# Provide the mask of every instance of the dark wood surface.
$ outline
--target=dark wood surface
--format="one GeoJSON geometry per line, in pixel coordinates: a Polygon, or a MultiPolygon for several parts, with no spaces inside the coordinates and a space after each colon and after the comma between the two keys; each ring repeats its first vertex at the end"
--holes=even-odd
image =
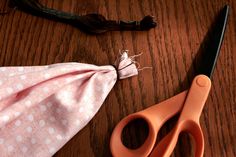
{"type": "MultiPolygon", "coordinates": [[[[194,58],[216,14],[225,4],[229,4],[231,8],[227,29],[223,45],[212,81],[213,85],[202,115],[200,121],[205,137],[205,157],[236,157],[236,55],[236,0],[230,0],[87,0],[41,0],[41,2],[49,7],[79,14],[98,12],[111,19],[125,19],[129,20],[140,19],[145,15],[154,15],[158,22],[158,27],[147,32],[111,32],[100,35],[88,35],[75,28],[68,25],[32,16],[16,10],[7,15],[0,16],[0,66],[15,65],[41,65],[62,62],[75,61],[101,65],[113,64],[120,49],[128,49],[131,55],[143,52],[142,56],[137,59],[141,66],[151,66],[152,70],[148,69],[141,71],[138,76],[117,82],[99,111],[88,125],[55,154],[55,157],[111,157],[109,146],[110,136],[115,125],[124,117],[131,113],[136,112],[175,95],[189,86],[189,80],[193,77],[188,72],[194,58]]],[[[131,147],[138,146],[147,134],[147,129],[143,129],[141,121],[133,124],[138,127],[135,131],[132,125],[125,131],[124,142],[131,147]]],[[[181,134],[178,144],[172,156],[176,157],[193,156],[193,148],[191,140],[187,135],[181,134]]],[[[160,137],[168,131],[174,123],[175,119],[161,129],[160,137]]],[[[6,0],[0,0],[0,10],[6,9],[6,0]]]]}

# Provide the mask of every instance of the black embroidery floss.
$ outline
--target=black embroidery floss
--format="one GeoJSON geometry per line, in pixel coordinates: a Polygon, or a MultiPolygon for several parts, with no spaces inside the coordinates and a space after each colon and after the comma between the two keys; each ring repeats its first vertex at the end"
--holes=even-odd
{"type": "Polygon", "coordinates": [[[154,20],[154,17],[149,15],[144,17],[141,21],[123,21],[107,20],[103,15],[99,14],[91,14],[81,15],[81,16],[61,11],[50,8],[47,7],[43,5],[37,0],[9,0],[11,7],[15,7],[18,9],[31,14],[53,20],[58,21],[69,24],[78,28],[87,33],[94,34],[99,34],[104,33],[108,31],[123,31],[127,30],[132,31],[143,31],[148,30],[157,26],[157,24],[154,20]]]}

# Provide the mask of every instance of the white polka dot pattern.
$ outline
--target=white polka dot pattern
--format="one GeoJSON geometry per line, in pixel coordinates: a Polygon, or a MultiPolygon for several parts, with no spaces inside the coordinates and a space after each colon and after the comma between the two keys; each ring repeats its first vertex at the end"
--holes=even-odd
{"type": "Polygon", "coordinates": [[[109,92],[112,88],[116,81],[117,77],[114,67],[110,66],[97,66],[88,64],[76,63],[63,63],[61,64],[55,64],[47,66],[15,67],[0,67],[0,100],[7,98],[9,104],[0,104],[1,108],[0,113],[0,150],[1,154],[7,154],[7,156],[13,156],[24,157],[28,156],[32,157],[45,156],[51,156],[69,140],[74,135],[87,124],[96,113],[102,104],[109,92]]]}
{"type": "Polygon", "coordinates": [[[56,136],[57,140],[62,140],[62,136],[60,135],[58,135],[56,136]]]}
{"type": "Polygon", "coordinates": [[[21,125],[21,121],[20,120],[16,120],[15,124],[16,126],[20,126],[21,125]]]}
{"type": "Polygon", "coordinates": [[[42,105],[41,104],[40,109],[42,112],[43,112],[47,110],[46,106],[42,105]]]}
{"type": "Polygon", "coordinates": [[[25,104],[26,104],[27,107],[30,107],[32,103],[30,100],[27,100],[25,104]]]}
{"type": "Polygon", "coordinates": [[[26,76],[25,75],[21,75],[20,78],[21,80],[25,80],[26,78],[26,76]]]}
{"type": "Polygon", "coordinates": [[[35,138],[31,138],[31,144],[35,144],[36,143],[36,139],[35,138]]]}
{"type": "Polygon", "coordinates": [[[32,126],[31,128],[30,126],[26,128],[27,132],[31,133],[32,131],[32,126]]]}
{"type": "Polygon", "coordinates": [[[51,141],[48,137],[45,141],[45,144],[50,144],[51,142],[51,141]]]}
{"type": "Polygon", "coordinates": [[[22,140],[22,136],[21,135],[17,135],[16,137],[16,141],[19,142],[23,141],[22,140]]]}
{"type": "Polygon", "coordinates": [[[3,121],[5,122],[9,121],[10,117],[8,115],[4,115],[2,118],[3,121]]]}
{"type": "Polygon", "coordinates": [[[0,144],[3,144],[4,143],[4,139],[0,138],[0,144]]]}
{"type": "Polygon", "coordinates": [[[23,146],[21,149],[23,153],[26,153],[28,149],[26,146],[23,146]]]}
{"type": "Polygon", "coordinates": [[[40,120],[39,123],[40,128],[41,127],[45,126],[45,121],[44,120],[40,120]]]}
{"type": "Polygon", "coordinates": [[[55,132],[54,129],[54,128],[49,127],[48,130],[49,134],[53,134],[55,132]]]}
{"type": "Polygon", "coordinates": [[[18,111],[14,112],[14,114],[17,118],[20,114],[20,112],[16,112],[18,111]]]}
{"type": "Polygon", "coordinates": [[[28,120],[32,122],[34,119],[33,115],[31,114],[27,116],[28,120]]]}

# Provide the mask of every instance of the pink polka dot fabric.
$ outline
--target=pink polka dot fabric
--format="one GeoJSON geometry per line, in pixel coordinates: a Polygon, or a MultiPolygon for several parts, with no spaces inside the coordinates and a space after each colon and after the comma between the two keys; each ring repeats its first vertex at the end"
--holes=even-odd
{"type": "MultiPolygon", "coordinates": [[[[1,67],[0,70],[0,157],[50,157],[57,151],[70,139],[89,122],[96,113],[102,104],[117,80],[117,70],[112,66],[98,66],[80,63],[62,63],[44,66],[10,67],[1,67]]],[[[137,69],[132,60],[128,57],[127,53],[123,53],[117,64],[119,78],[126,78],[132,76],[137,75],[137,69]]]]}

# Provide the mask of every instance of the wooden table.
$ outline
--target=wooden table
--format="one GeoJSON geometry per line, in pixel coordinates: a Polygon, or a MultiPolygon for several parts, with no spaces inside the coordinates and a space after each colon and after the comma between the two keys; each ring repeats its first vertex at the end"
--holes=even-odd
{"type": "MultiPolygon", "coordinates": [[[[158,27],[146,32],[110,32],[100,35],[88,35],[75,28],[68,25],[32,16],[16,10],[5,16],[0,16],[0,66],[16,65],[40,65],[73,61],[102,65],[113,64],[120,49],[128,49],[131,55],[144,52],[137,60],[142,67],[151,65],[152,69],[141,70],[138,76],[117,82],[99,111],[88,125],[83,129],[60,150],[56,153],[54,157],[107,157],[111,156],[109,148],[110,137],[113,129],[120,120],[127,115],[143,109],[170,97],[185,89],[193,76],[190,68],[194,57],[197,53],[201,43],[217,13],[225,4],[229,4],[231,8],[228,25],[220,55],[212,81],[213,86],[201,117],[201,124],[205,138],[205,157],[236,157],[236,55],[236,0],[230,0],[128,0],[67,0],[62,1],[56,0],[41,0],[41,2],[49,7],[79,14],[98,12],[110,19],[125,19],[129,20],[140,19],[145,15],[154,15],[158,22],[158,27]]],[[[123,142],[130,147],[136,147],[141,144],[147,134],[147,128],[143,127],[143,122],[137,122],[126,129],[123,142]],[[139,128],[134,131],[134,125],[139,128]]],[[[178,144],[173,154],[174,157],[194,156],[190,138],[185,134],[181,134],[178,144]]],[[[171,129],[176,119],[176,117],[161,129],[160,136],[165,135],[167,131],[171,129]]],[[[0,0],[1,10],[5,7],[7,0],[0,0]]]]}

